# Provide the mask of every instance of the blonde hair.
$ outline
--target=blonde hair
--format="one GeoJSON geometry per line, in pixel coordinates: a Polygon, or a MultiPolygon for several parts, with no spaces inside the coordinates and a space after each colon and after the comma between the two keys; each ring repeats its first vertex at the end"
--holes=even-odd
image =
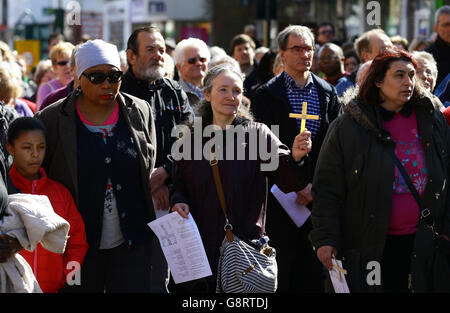
{"type": "Polygon", "coordinates": [[[60,42],[52,48],[50,52],[49,57],[52,62],[52,64],[56,64],[58,57],[63,57],[67,56],[69,58],[71,57],[74,46],[69,42],[60,42]]]}
{"type": "Polygon", "coordinates": [[[0,52],[3,59],[4,60],[11,63],[15,61],[15,57],[10,48],[9,45],[2,41],[0,41],[0,52]]]}
{"type": "Polygon", "coordinates": [[[399,35],[396,35],[389,38],[394,45],[401,44],[405,51],[408,51],[408,46],[409,44],[407,39],[399,35]]]}
{"type": "Polygon", "coordinates": [[[5,104],[9,103],[13,99],[17,98],[22,94],[23,90],[18,80],[6,66],[0,66],[0,100],[5,102],[5,104]]]}
{"type": "Polygon", "coordinates": [[[279,53],[277,53],[273,62],[272,72],[273,72],[275,76],[279,74],[283,71],[285,66],[283,61],[279,53]]]}

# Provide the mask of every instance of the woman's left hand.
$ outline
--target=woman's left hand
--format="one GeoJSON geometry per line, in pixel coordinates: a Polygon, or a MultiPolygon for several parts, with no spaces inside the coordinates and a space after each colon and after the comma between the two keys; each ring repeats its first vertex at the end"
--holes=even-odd
{"type": "Polygon", "coordinates": [[[298,162],[308,153],[311,151],[312,145],[311,136],[311,132],[305,129],[306,130],[296,136],[292,147],[292,155],[295,161],[298,162]]]}

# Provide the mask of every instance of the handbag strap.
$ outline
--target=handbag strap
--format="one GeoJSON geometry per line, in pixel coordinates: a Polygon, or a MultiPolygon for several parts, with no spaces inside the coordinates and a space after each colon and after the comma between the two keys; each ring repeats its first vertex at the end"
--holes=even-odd
{"type": "MultiPolygon", "coordinates": [[[[225,224],[224,228],[228,242],[233,242],[232,226],[228,219],[226,204],[222,185],[219,172],[218,162],[212,149],[210,153],[211,156],[210,161],[210,165],[212,169],[214,179],[217,192],[219,199],[220,205],[223,213],[225,217],[225,224]]],[[[265,180],[266,186],[265,205],[263,211],[262,222],[264,226],[265,224],[265,216],[267,205],[268,184],[268,180],[266,176],[266,182],[265,180]]],[[[264,228],[264,235],[265,233],[265,227],[264,228]]]]}
{"type": "Polygon", "coordinates": [[[224,195],[221,181],[218,166],[218,162],[215,157],[215,153],[211,150],[211,154],[210,165],[212,169],[214,179],[217,192],[219,199],[220,205],[223,213],[225,217],[225,224],[224,228],[226,235],[227,240],[228,242],[232,242],[233,241],[232,226],[229,222],[227,214],[226,203],[224,195]]]}
{"type": "Polygon", "coordinates": [[[425,206],[418,192],[414,186],[409,175],[404,167],[401,162],[395,154],[394,150],[393,150],[392,146],[388,146],[388,151],[393,159],[395,164],[399,170],[407,185],[411,193],[415,199],[419,207],[420,212],[419,213],[419,219],[423,221],[428,228],[430,228],[435,236],[439,236],[439,234],[435,231],[434,227],[434,223],[433,219],[431,215],[431,211],[425,206]]]}

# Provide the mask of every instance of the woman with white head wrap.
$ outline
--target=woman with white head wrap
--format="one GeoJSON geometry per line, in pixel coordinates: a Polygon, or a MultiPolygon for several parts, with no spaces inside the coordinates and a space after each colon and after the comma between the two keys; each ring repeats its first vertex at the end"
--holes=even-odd
{"type": "Polygon", "coordinates": [[[86,292],[165,292],[164,281],[150,280],[154,275],[152,271],[158,271],[152,266],[151,251],[156,241],[146,224],[155,218],[150,191],[149,176],[153,169],[155,158],[155,133],[152,112],[146,101],[119,92],[122,76],[120,69],[120,59],[116,46],[100,40],[91,40],[80,46],[75,55],[77,68],[76,72],[80,82],[79,88],[67,97],[46,108],[36,115],[42,120],[48,129],[48,150],[43,164],[47,171],[49,177],[61,182],[70,190],[84,221],[89,248],[81,269],[81,284],[77,287],[77,291],[86,292]]]}

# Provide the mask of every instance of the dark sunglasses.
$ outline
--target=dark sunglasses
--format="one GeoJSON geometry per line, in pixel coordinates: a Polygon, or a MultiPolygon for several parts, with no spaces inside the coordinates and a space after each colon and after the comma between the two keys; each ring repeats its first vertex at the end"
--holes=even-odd
{"type": "Polygon", "coordinates": [[[318,33],[322,35],[323,34],[333,34],[335,33],[331,30],[322,30],[324,31],[321,31],[318,33]]]}
{"type": "Polygon", "coordinates": [[[88,78],[89,81],[93,84],[99,84],[103,83],[107,78],[110,83],[118,83],[122,78],[123,72],[121,71],[113,71],[108,74],[106,74],[102,72],[95,72],[87,74],[83,72],[82,75],[83,75],[88,78]]]}
{"type": "Polygon", "coordinates": [[[193,57],[191,58],[190,58],[186,61],[190,64],[195,64],[198,59],[201,63],[205,63],[207,59],[203,57],[193,57]]]}
{"type": "Polygon", "coordinates": [[[69,60],[65,60],[63,61],[55,62],[56,65],[63,66],[67,65],[70,61],[69,60]]]}

